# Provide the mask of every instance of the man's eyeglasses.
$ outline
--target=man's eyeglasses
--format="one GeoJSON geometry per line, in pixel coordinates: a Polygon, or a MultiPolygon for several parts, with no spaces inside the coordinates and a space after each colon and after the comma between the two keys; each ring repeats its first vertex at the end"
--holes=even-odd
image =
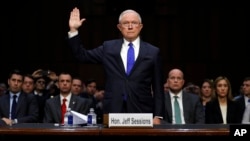
{"type": "Polygon", "coordinates": [[[129,27],[137,27],[141,24],[138,22],[125,22],[120,24],[122,25],[122,26],[126,28],[129,27]]]}

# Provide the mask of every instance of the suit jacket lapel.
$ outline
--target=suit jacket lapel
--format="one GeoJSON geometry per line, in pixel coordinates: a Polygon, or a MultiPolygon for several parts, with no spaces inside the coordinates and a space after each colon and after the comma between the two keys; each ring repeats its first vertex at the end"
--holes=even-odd
{"type": "Polygon", "coordinates": [[[71,95],[71,100],[70,98],[69,107],[72,109],[70,110],[75,110],[76,106],[75,108],[76,104],[76,99],[75,95],[71,95]]]}
{"type": "Polygon", "coordinates": [[[123,42],[122,38],[121,40],[118,41],[117,46],[118,47],[114,47],[114,55],[116,55],[115,59],[116,58],[117,58],[117,62],[119,66],[120,71],[126,75],[126,73],[122,59],[120,54],[123,42]]]}
{"type": "Polygon", "coordinates": [[[22,94],[21,92],[18,98],[16,109],[16,114],[20,111],[21,107],[23,104],[22,105],[24,98],[23,92],[22,94]]]}
{"type": "Polygon", "coordinates": [[[140,63],[142,60],[143,62],[144,56],[146,56],[147,52],[148,52],[146,46],[142,40],[140,43],[140,44],[138,56],[133,67],[131,71],[131,75],[135,69],[140,63]]]}
{"type": "Polygon", "coordinates": [[[6,95],[5,100],[4,102],[5,104],[2,105],[7,105],[7,109],[5,111],[6,112],[5,115],[9,115],[10,112],[11,112],[11,109],[10,109],[10,94],[6,95]],[[7,110],[8,109],[8,110],[7,110]]]}
{"type": "Polygon", "coordinates": [[[61,106],[60,95],[57,96],[53,98],[55,98],[55,105],[56,107],[54,108],[59,109],[55,111],[58,119],[56,120],[61,121],[61,106]]]}
{"type": "Polygon", "coordinates": [[[170,120],[171,122],[173,117],[172,112],[172,106],[171,102],[170,93],[169,92],[165,95],[166,99],[167,103],[166,101],[166,107],[165,107],[170,118],[170,120]]]}
{"type": "Polygon", "coordinates": [[[182,101],[183,105],[183,113],[185,122],[188,120],[185,118],[189,117],[187,110],[188,112],[190,107],[190,106],[188,98],[186,94],[184,93],[186,92],[183,92],[182,97],[183,97],[182,101]]]}

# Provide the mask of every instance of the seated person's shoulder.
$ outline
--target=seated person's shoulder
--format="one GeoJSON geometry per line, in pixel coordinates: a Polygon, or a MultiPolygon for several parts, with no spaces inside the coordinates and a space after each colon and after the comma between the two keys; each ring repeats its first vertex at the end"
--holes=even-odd
{"type": "Polygon", "coordinates": [[[186,92],[188,93],[184,93],[187,95],[192,98],[200,98],[199,95],[198,95],[194,93],[186,92]]]}
{"type": "Polygon", "coordinates": [[[58,99],[55,97],[59,97],[59,95],[55,96],[54,96],[46,99],[46,103],[52,103],[58,99]]]}
{"type": "Polygon", "coordinates": [[[82,104],[83,103],[88,105],[92,105],[93,102],[92,99],[88,98],[80,97],[79,98],[82,104]]]}
{"type": "Polygon", "coordinates": [[[91,100],[90,99],[85,97],[80,97],[80,96],[76,98],[83,102],[87,102],[91,100]]]}
{"type": "Polygon", "coordinates": [[[35,95],[31,94],[21,93],[20,97],[22,94],[22,97],[26,98],[24,99],[29,99],[29,100],[31,99],[35,99],[35,95]]]}

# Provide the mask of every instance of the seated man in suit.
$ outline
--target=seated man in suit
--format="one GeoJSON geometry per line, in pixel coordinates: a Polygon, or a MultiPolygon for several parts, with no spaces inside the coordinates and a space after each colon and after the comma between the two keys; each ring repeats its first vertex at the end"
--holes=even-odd
{"type": "Polygon", "coordinates": [[[245,124],[250,124],[250,104],[248,104],[245,109],[244,113],[243,114],[242,123],[245,124]]]}
{"type": "Polygon", "coordinates": [[[169,72],[168,76],[167,81],[169,85],[169,90],[165,95],[165,116],[164,118],[167,123],[180,124],[200,124],[205,123],[205,117],[202,104],[201,103],[198,95],[190,93],[185,92],[183,91],[183,87],[185,82],[184,80],[184,76],[183,72],[179,69],[173,69],[169,72]],[[179,110],[175,110],[175,101],[179,106],[179,110]],[[179,112],[179,118],[175,118],[178,114],[179,112]]]}
{"type": "Polygon", "coordinates": [[[64,99],[66,99],[66,109],[71,108],[71,110],[81,113],[86,115],[89,111],[90,105],[90,101],[86,100],[88,99],[82,98],[80,97],[71,93],[72,82],[72,78],[71,74],[67,73],[61,73],[58,78],[58,85],[60,92],[60,94],[52,98],[47,100],[45,106],[45,113],[43,122],[46,123],[64,123],[64,115],[61,110],[61,106],[63,103],[64,99]]]}
{"type": "Polygon", "coordinates": [[[250,105],[250,78],[248,75],[247,77],[245,77],[242,83],[240,90],[240,95],[237,96],[233,99],[236,103],[238,107],[237,109],[239,114],[238,114],[237,118],[239,119],[236,119],[240,122],[242,121],[244,117],[243,116],[246,109],[248,105],[250,105]]]}
{"type": "Polygon", "coordinates": [[[38,121],[38,113],[39,109],[38,108],[38,104],[36,99],[33,95],[22,92],[22,86],[24,79],[24,77],[20,70],[13,70],[9,75],[8,79],[8,83],[9,87],[7,92],[8,93],[0,97],[0,124],[3,125],[10,125],[18,123],[33,123],[38,121]]]}

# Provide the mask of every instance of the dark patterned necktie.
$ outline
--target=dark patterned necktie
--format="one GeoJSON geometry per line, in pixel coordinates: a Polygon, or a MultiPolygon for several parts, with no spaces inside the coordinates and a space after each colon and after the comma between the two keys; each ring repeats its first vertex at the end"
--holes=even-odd
{"type": "Polygon", "coordinates": [[[13,95],[12,100],[12,104],[11,115],[11,119],[15,119],[16,117],[16,107],[17,103],[16,100],[17,96],[15,95],[13,95]]]}

